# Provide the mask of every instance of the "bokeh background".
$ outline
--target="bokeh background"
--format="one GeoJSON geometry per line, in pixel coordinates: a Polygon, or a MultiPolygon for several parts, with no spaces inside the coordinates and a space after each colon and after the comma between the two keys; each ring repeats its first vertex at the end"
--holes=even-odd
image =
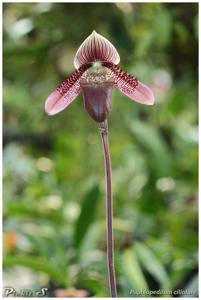
{"type": "Polygon", "coordinates": [[[25,3],[8,3],[3,5],[3,30],[4,120],[4,167],[4,286],[11,286],[18,291],[25,288],[35,292],[47,286],[49,296],[82,297],[105,297],[109,295],[107,274],[105,218],[105,188],[104,165],[101,141],[97,124],[90,118],[84,108],[81,96],[59,115],[48,117],[44,111],[44,100],[74,69],[73,58],[78,47],[93,29],[107,38],[115,45],[121,56],[121,67],[136,76],[154,90],[156,103],[153,107],[146,107],[133,102],[114,89],[113,94],[113,109],[109,118],[110,138],[113,172],[114,208],[115,259],[119,297],[141,297],[140,291],[161,291],[155,296],[162,296],[168,290],[171,297],[198,296],[197,258],[198,244],[197,180],[198,142],[197,128],[198,118],[198,94],[197,90],[198,68],[198,4],[193,3],[25,3]]]}

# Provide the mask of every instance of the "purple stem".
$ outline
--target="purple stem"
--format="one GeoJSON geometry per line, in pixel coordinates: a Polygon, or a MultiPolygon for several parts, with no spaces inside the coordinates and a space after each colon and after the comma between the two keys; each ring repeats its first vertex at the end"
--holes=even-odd
{"type": "Polygon", "coordinates": [[[113,232],[113,214],[112,193],[112,177],[111,162],[109,146],[108,133],[108,129],[107,120],[101,123],[100,124],[100,130],[103,144],[105,161],[106,183],[107,194],[106,201],[107,223],[107,251],[108,263],[109,283],[110,287],[111,297],[117,297],[116,282],[115,274],[114,257],[114,253],[113,232]]]}

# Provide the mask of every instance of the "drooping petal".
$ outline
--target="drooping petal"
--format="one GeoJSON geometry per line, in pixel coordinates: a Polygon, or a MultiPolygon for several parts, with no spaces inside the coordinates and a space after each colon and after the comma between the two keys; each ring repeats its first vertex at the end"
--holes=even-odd
{"type": "Polygon", "coordinates": [[[69,93],[68,91],[65,95],[61,95],[59,91],[57,90],[54,91],[50,94],[45,103],[45,110],[48,115],[54,115],[60,112],[66,108],[80,93],[81,92],[81,88],[79,84],[80,83],[75,83],[72,88],[69,89],[69,93]]]}
{"type": "Polygon", "coordinates": [[[62,111],[63,110],[80,94],[81,90],[80,82],[80,78],[89,66],[90,65],[87,65],[83,66],[74,72],[71,76],[61,83],[59,87],[54,91],[50,94],[45,103],[45,110],[48,115],[54,115],[62,111]]]}
{"type": "Polygon", "coordinates": [[[123,71],[117,66],[114,65],[110,63],[104,63],[103,65],[111,70],[113,74],[114,86],[131,99],[142,104],[149,105],[153,105],[154,103],[154,95],[152,91],[149,87],[142,83],[135,77],[123,71]]]}
{"type": "Polygon", "coordinates": [[[109,62],[114,64],[118,64],[120,62],[120,58],[118,53],[114,46],[105,38],[99,34],[94,31],[93,31],[91,35],[82,43],[77,52],[74,59],[74,65],[77,70],[80,66],[81,66],[87,63],[90,63],[96,61],[104,61],[109,62]]]}

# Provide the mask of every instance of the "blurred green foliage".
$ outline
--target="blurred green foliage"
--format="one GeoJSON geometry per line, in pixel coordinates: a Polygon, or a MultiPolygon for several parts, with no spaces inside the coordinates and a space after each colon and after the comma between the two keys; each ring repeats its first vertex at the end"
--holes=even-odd
{"type": "MultiPolygon", "coordinates": [[[[105,211],[105,185],[102,147],[97,125],[90,118],[84,109],[81,95],[66,111],[53,117],[44,114],[44,101],[53,89],[73,71],[73,58],[78,47],[93,29],[109,39],[117,48],[121,57],[121,66],[154,89],[156,104],[152,107],[145,107],[132,102],[117,91],[113,90],[113,110],[109,120],[111,152],[113,171],[114,206],[115,254],[119,297],[139,297],[144,295],[132,293],[140,290],[149,291],[164,290],[169,291],[188,290],[196,296],[198,292],[197,262],[198,238],[197,186],[198,138],[197,132],[198,114],[197,93],[198,4],[193,3],[8,3],[3,5],[4,44],[4,235],[5,285],[11,285],[13,276],[16,290],[20,285],[16,278],[16,268],[21,268],[20,277],[21,287],[25,287],[25,280],[22,266],[28,268],[36,277],[27,284],[29,288],[48,286],[50,296],[55,296],[55,290],[65,287],[67,296],[69,288],[86,290],[89,296],[108,297],[108,286],[106,256],[105,211]]],[[[180,293],[181,298],[187,295],[180,293]]]]}

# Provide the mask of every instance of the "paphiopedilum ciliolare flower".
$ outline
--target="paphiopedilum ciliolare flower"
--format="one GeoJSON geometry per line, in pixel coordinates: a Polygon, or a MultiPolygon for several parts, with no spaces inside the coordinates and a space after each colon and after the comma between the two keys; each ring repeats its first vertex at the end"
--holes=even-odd
{"type": "Polygon", "coordinates": [[[99,123],[103,146],[105,162],[106,186],[107,231],[107,246],[108,268],[110,291],[112,297],[117,297],[115,270],[114,262],[113,229],[112,188],[112,173],[109,146],[107,119],[112,107],[112,88],[115,87],[131,99],[142,104],[151,105],[154,103],[154,96],[150,88],[143,84],[135,77],[121,70],[118,66],[120,59],[119,55],[116,49],[107,39],[93,31],[91,35],[82,43],[77,52],[74,59],[74,63],[76,70],[69,78],[62,82],[60,86],[54,91],[50,95],[47,99],[45,105],[45,110],[50,116],[58,113],[65,109],[82,91],[83,94],[85,107],[91,117],[99,123]]]}
{"type": "Polygon", "coordinates": [[[112,102],[112,87],[116,88],[131,99],[139,103],[147,105],[152,105],[154,102],[154,95],[150,88],[143,84],[135,77],[121,70],[118,65],[120,61],[120,57],[114,46],[105,38],[99,34],[93,31],[91,35],[82,43],[77,52],[74,59],[74,64],[76,71],[68,78],[54,91],[50,95],[47,99],[45,105],[45,111],[50,115],[55,115],[63,110],[83,91],[85,108],[93,119],[98,122],[104,122],[111,110],[112,102]]]}

